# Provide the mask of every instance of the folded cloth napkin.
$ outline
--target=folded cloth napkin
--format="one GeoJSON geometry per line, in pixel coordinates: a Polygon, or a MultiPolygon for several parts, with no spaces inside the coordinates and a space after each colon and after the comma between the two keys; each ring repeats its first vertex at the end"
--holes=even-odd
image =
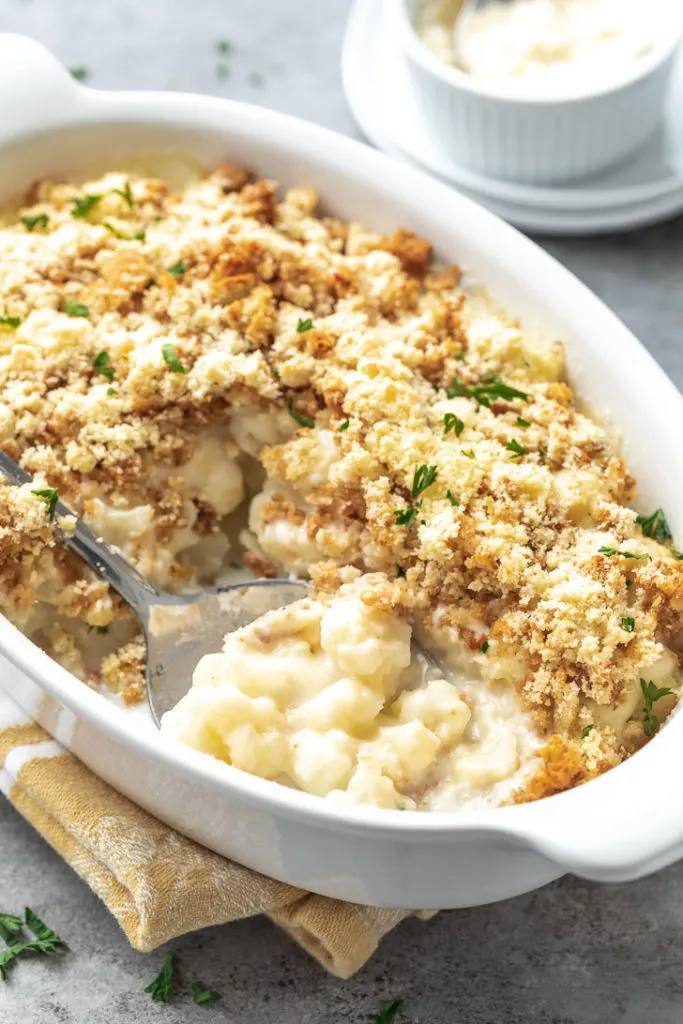
{"type": "Polygon", "coordinates": [[[412,912],[369,907],[319,896],[268,878],[205,849],[164,824],[116,792],[55,741],[0,691],[0,788],[16,808],[104,901],[136,950],[149,951],[173,937],[211,925],[225,923],[263,913],[281,927],[330,972],[344,979],[355,973],[375,951],[381,938],[412,912]]]}

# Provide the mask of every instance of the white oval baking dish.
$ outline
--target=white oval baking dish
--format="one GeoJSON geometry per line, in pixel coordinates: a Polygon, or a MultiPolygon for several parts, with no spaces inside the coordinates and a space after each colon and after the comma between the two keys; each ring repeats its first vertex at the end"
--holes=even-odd
{"type": "Polygon", "coordinates": [[[683,21],[672,13],[671,30],[656,49],[609,85],[591,89],[590,83],[580,83],[574,96],[528,95],[476,81],[469,74],[447,64],[425,46],[412,25],[421,0],[384,0],[387,29],[393,44],[404,53],[419,112],[444,151],[457,164],[493,178],[535,184],[553,184],[582,178],[622,163],[647,144],[663,117],[670,79],[679,48],[683,21]]]}
{"type": "MultiPolygon", "coordinates": [[[[646,748],[617,769],[583,787],[533,804],[481,812],[417,814],[344,807],[253,777],[161,737],[144,715],[124,711],[73,678],[6,621],[0,621],[1,683],[19,705],[109,783],[166,822],[214,850],[280,880],[333,897],[392,907],[430,908],[478,905],[533,889],[568,871],[603,881],[632,880],[683,856],[683,801],[674,782],[683,769],[683,716],[676,716],[646,748]]],[[[132,154],[167,149],[191,153],[208,166],[220,159],[241,161],[287,184],[307,183],[319,188],[329,209],[343,218],[357,218],[384,232],[401,223],[433,240],[439,252],[470,267],[527,327],[566,340],[572,380],[595,410],[611,409],[615,423],[623,427],[627,459],[641,480],[644,497],[664,506],[678,535],[683,537],[683,451],[683,400],[667,377],[618,319],[575,278],[523,236],[457,193],[373,150],[318,127],[259,108],[211,98],[170,93],[102,93],[79,86],[46,50],[20,36],[0,36],[0,93],[5,99],[0,132],[3,202],[38,177],[74,171],[107,157],[112,167],[132,154]]]]}

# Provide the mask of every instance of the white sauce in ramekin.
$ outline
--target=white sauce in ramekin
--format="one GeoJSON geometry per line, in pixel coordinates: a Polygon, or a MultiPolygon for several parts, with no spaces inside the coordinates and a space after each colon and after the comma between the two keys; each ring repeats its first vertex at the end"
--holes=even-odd
{"type": "Polygon", "coordinates": [[[605,86],[621,77],[655,50],[675,27],[676,15],[666,0],[651,0],[646,5],[639,0],[494,0],[466,16],[465,29],[456,34],[453,27],[458,6],[448,0],[424,0],[417,22],[418,33],[427,46],[440,57],[466,71],[480,82],[520,87],[527,93],[541,95],[562,95],[605,86]]]}

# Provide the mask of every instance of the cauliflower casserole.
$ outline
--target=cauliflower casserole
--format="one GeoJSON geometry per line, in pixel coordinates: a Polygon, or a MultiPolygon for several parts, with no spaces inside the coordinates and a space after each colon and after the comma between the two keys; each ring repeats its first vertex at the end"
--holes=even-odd
{"type": "Polygon", "coordinates": [[[562,344],[543,345],[528,336],[454,266],[434,265],[429,243],[405,228],[385,237],[319,213],[314,190],[293,187],[278,200],[276,184],[228,164],[174,192],[157,179],[114,172],[82,185],[41,182],[0,226],[0,446],[34,477],[21,489],[1,483],[1,612],[83,682],[132,705],[144,697],[144,640],[128,606],[55,539],[56,494],[155,583],[172,591],[213,584],[241,574],[311,577],[311,595],[227,637],[224,649],[200,661],[189,693],[162,721],[167,735],[252,773],[331,799],[409,810],[446,810],[536,799],[585,781],[623,761],[653,735],[678,698],[683,569],[662,510],[640,517],[630,507],[636,487],[606,430],[581,411],[565,379],[562,344]],[[435,662],[415,652],[414,640],[437,655],[435,662]]]}

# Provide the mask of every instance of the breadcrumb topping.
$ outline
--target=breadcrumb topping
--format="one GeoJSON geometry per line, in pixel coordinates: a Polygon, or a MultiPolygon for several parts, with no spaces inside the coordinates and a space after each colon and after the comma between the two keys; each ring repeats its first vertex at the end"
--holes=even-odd
{"type": "Polygon", "coordinates": [[[518,799],[536,798],[585,780],[621,761],[646,741],[642,679],[670,691],[651,708],[659,722],[679,695],[677,642],[683,605],[683,564],[668,545],[644,534],[631,507],[636,486],[607,431],[582,410],[565,377],[563,345],[543,345],[526,334],[456,267],[438,267],[428,242],[403,227],[386,237],[317,213],[315,190],[295,187],[279,198],[276,184],[226,163],[174,193],[160,180],[116,172],[82,185],[42,182],[33,187],[29,205],[0,221],[0,447],[35,477],[35,484],[17,489],[0,483],[0,599],[2,611],[91,685],[103,683],[132,703],[143,695],[144,647],[129,609],[56,543],[47,505],[35,492],[49,487],[159,585],[175,590],[221,578],[230,544],[222,522],[250,494],[247,561],[258,575],[310,572],[321,594],[341,587],[351,571],[385,574],[383,587],[368,586],[363,598],[406,618],[453,662],[459,650],[469,651],[484,686],[512,686],[546,742],[540,770],[518,799]]]}

